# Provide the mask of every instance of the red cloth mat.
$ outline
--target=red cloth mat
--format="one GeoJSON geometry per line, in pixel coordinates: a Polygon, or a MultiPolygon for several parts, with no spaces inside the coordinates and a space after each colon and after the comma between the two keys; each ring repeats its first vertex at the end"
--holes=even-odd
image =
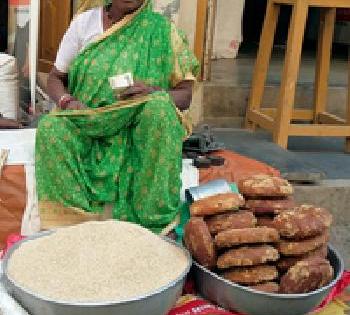
{"type": "Polygon", "coordinates": [[[220,178],[221,179],[225,179],[229,182],[237,182],[241,178],[248,175],[260,174],[264,174],[276,176],[280,176],[280,171],[262,162],[252,159],[248,158],[244,156],[228,150],[224,150],[210,154],[214,156],[219,156],[225,158],[225,164],[221,166],[214,166],[207,169],[199,169],[199,180],[201,184],[220,178]]]}

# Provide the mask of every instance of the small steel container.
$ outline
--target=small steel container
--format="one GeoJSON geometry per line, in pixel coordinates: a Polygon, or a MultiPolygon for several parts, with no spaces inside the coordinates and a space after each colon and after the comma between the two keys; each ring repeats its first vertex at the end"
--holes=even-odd
{"type": "Polygon", "coordinates": [[[187,201],[192,202],[212,196],[219,194],[229,193],[232,192],[231,188],[228,182],[225,180],[219,179],[221,180],[215,180],[199,186],[190,188],[186,191],[186,197],[187,201]]]}

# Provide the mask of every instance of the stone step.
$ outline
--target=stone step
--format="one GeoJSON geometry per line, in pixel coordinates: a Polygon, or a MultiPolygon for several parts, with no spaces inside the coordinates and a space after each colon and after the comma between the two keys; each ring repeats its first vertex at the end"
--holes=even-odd
{"type": "MultiPolygon", "coordinates": [[[[212,125],[218,127],[240,127],[243,121],[245,115],[250,93],[250,87],[246,85],[233,85],[217,84],[213,83],[205,83],[203,89],[203,120],[212,125]]],[[[345,117],[346,113],[346,106],[348,89],[345,87],[335,87],[333,86],[329,88],[328,99],[328,111],[341,117],[345,117]]],[[[300,108],[307,109],[312,108],[313,98],[313,86],[310,84],[300,84],[296,92],[296,99],[295,103],[296,108],[300,108]]],[[[275,85],[266,86],[263,102],[263,107],[275,107],[274,105],[278,99],[279,91],[279,87],[275,85]]]]}

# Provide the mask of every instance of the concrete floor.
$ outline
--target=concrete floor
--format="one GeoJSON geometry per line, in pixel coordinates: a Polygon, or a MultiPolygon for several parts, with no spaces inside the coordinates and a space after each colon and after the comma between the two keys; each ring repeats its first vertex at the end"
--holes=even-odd
{"type": "MultiPolygon", "coordinates": [[[[204,121],[209,124],[216,127],[224,127],[237,128],[241,127],[244,120],[251,89],[251,83],[255,61],[256,53],[255,49],[241,52],[240,52],[237,59],[225,59],[213,61],[212,66],[212,74],[211,81],[204,83],[203,90],[202,116],[204,121]]],[[[327,110],[331,113],[343,118],[346,118],[346,107],[348,95],[347,80],[348,74],[347,49],[343,48],[338,48],[332,61],[327,99],[327,110]],[[344,49],[340,53],[339,50],[344,49]]],[[[295,108],[311,109],[314,99],[315,53],[307,49],[303,54],[295,97],[295,108]]],[[[272,58],[262,102],[262,107],[275,107],[279,96],[279,88],[283,64],[284,49],[279,48],[274,51],[272,58]]]]}
{"type": "MultiPolygon", "coordinates": [[[[350,179],[350,155],[343,153],[344,143],[344,138],[291,137],[289,142],[288,151],[282,149],[272,143],[271,134],[267,132],[252,133],[238,129],[223,129],[217,131],[218,137],[231,149],[243,154],[263,161],[278,168],[284,173],[297,171],[316,172],[323,172],[328,179],[350,179]]],[[[249,47],[240,52],[237,59],[225,59],[214,61],[212,65],[212,74],[211,81],[205,83],[204,100],[204,116],[219,118],[229,117],[243,119],[245,114],[246,105],[249,94],[255,61],[256,49],[249,47]]],[[[348,72],[347,50],[343,47],[335,47],[329,80],[331,98],[329,103],[330,111],[344,117],[346,97],[348,72]]],[[[296,106],[312,103],[313,86],[315,69],[315,52],[306,49],[303,53],[298,82],[298,92],[296,98],[296,106]]],[[[283,64],[283,59],[285,51],[284,47],[276,47],[272,56],[266,85],[272,87],[265,92],[265,98],[269,98],[267,104],[272,104],[277,97],[283,64]]],[[[214,123],[212,127],[219,127],[214,123]]]]}
{"type": "Polygon", "coordinates": [[[312,173],[319,172],[324,173],[327,179],[346,179],[350,180],[350,154],[343,153],[344,143],[344,139],[339,138],[295,137],[291,137],[289,143],[288,150],[284,150],[272,142],[271,134],[260,130],[254,133],[243,129],[217,128],[213,131],[219,142],[224,142],[227,148],[244,155],[264,162],[278,169],[283,173],[297,172],[312,173]]]}
{"type": "MultiPolygon", "coordinates": [[[[283,172],[300,171],[324,172],[328,179],[350,179],[350,155],[343,154],[344,138],[290,137],[288,152],[271,143],[271,134],[266,132],[251,133],[237,129],[223,129],[216,133],[229,147],[238,152],[264,161],[278,168],[283,172]]],[[[251,84],[256,54],[256,46],[244,45],[236,59],[225,59],[213,61],[211,81],[204,84],[204,119],[211,118],[213,127],[221,127],[220,122],[229,118],[234,122],[235,118],[240,124],[244,117],[251,84]]],[[[345,116],[348,74],[347,48],[343,46],[334,46],[332,63],[329,79],[330,89],[328,99],[329,111],[340,116],[345,116]]],[[[308,48],[303,53],[296,96],[296,106],[305,108],[312,103],[316,53],[308,48]]],[[[268,88],[265,92],[264,104],[274,104],[278,96],[278,87],[281,77],[285,47],[279,46],[274,48],[266,84],[268,88]]]]}
{"type": "MultiPolygon", "coordinates": [[[[247,51],[239,54],[237,59],[226,59],[214,61],[212,64],[212,73],[211,82],[214,84],[223,84],[243,86],[248,85],[250,86],[252,77],[256,54],[256,51],[247,51]]],[[[336,58],[332,59],[329,83],[330,86],[347,86],[347,59],[341,54],[337,54],[336,58]]],[[[307,84],[313,84],[315,75],[315,52],[305,51],[303,55],[299,75],[298,84],[302,85],[307,84]]],[[[284,56],[284,49],[275,49],[271,60],[270,67],[267,79],[267,85],[279,85],[283,66],[284,56]]]]}

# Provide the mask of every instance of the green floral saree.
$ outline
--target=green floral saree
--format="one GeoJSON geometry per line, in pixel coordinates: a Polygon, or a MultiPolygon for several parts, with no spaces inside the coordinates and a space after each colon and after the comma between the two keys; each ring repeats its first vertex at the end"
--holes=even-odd
{"type": "Polygon", "coordinates": [[[90,108],[85,110],[73,111],[58,111],[44,117],[38,126],[36,146],[36,173],[40,212],[43,229],[90,220],[96,220],[110,217],[140,224],[156,232],[160,231],[174,220],[180,208],[179,192],[181,187],[182,143],[186,133],[181,117],[169,95],[166,91],[184,80],[193,80],[198,70],[198,64],[182,36],[167,19],[153,12],[151,3],[146,0],[143,6],[137,11],[116,24],[98,39],[81,52],[72,63],[69,73],[69,92],[90,108]],[[159,86],[164,90],[141,98],[125,101],[118,101],[109,83],[109,78],[130,71],[136,80],[141,80],[152,86],[159,86]]]}

